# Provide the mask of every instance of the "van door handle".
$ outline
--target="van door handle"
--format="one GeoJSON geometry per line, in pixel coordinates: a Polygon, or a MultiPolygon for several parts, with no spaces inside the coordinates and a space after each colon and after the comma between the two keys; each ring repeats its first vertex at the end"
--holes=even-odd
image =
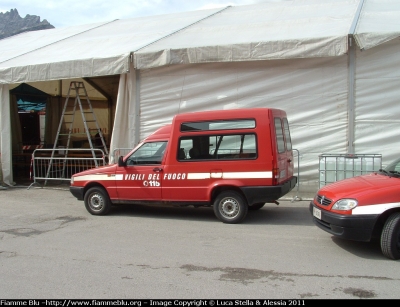
{"type": "Polygon", "coordinates": [[[157,167],[152,170],[155,172],[161,172],[164,170],[161,168],[157,167]]]}
{"type": "Polygon", "coordinates": [[[290,162],[293,160],[289,159],[286,161],[290,163],[290,162]]]}

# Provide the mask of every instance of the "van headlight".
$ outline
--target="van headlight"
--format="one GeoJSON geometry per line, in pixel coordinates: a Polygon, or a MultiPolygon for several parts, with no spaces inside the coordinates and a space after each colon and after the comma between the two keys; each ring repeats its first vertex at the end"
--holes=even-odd
{"type": "Polygon", "coordinates": [[[358,204],[357,200],[353,199],[342,199],[338,201],[332,206],[332,209],[337,210],[350,210],[355,208],[358,204]]]}

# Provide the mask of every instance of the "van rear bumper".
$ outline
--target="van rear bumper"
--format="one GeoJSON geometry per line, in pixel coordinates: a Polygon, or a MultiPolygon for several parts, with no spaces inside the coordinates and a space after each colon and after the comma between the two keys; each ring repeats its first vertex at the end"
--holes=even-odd
{"type": "Polygon", "coordinates": [[[286,181],[280,185],[274,186],[260,186],[244,187],[240,187],[247,200],[249,206],[258,203],[263,203],[267,202],[274,201],[285,195],[293,189],[296,185],[297,181],[297,177],[293,176],[292,178],[286,181]]]}

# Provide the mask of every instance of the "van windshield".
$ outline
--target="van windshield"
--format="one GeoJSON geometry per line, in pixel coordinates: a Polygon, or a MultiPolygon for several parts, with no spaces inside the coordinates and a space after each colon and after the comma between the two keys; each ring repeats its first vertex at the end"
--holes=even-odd
{"type": "Polygon", "coordinates": [[[167,141],[159,141],[157,142],[151,142],[145,143],[139,148],[129,156],[126,162],[127,165],[134,165],[157,164],[161,164],[164,154],[167,143],[167,141]]]}

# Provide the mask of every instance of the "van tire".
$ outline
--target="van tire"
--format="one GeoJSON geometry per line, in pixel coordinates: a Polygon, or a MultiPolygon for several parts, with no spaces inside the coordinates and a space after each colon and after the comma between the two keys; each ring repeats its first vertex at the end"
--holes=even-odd
{"type": "Polygon", "coordinates": [[[394,260],[400,259],[400,212],[396,212],[390,216],[386,221],[383,228],[381,236],[381,249],[383,254],[387,257],[394,260]]]}
{"type": "Polygon", "coordinates": [[[90,188],[85,194],[84,199],[85,206],[88,212],[93,215],[106,215],[109,211],[111,207],[111,202],[107,193],[104,188],[98,186],[90,188]]]}
{"type": "Polygon", "coordinates": [[[251,205],[253,206],[249,206],[249,210],[251,211],[255,211],[260,209],[264,207],[265,203],[257,203],[255,204],[251,205]]]}
{"type": "Polygon", "coordinates": [[[239,223],[245,218],[248,212],[248,206],[245,200],[242,195],[235,191],[222,191],[216,198],[213,205],[213,209],[215,214],[218,219],[224,223],[232,224],[239,223]]]}

